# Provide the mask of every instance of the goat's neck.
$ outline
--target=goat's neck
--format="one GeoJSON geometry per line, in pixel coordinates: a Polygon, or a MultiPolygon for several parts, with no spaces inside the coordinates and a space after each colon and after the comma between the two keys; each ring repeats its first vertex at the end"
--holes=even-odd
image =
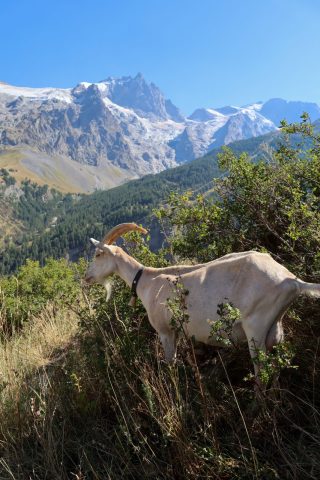
{"type": "Polygon", "coordinates": [[[143,268],[143,265],[136,260],[132,257],[127,254],[121,249],[119,248],[116,254],[116,261],[117,269],[116,273],[125,281],[127,285],[131,288],[134,279],[139,269],[143,268]]]}

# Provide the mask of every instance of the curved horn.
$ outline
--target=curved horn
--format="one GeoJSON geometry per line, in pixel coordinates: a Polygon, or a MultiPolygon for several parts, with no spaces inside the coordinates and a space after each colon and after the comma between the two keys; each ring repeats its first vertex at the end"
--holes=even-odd
{"type": "Polygon", "coordinates": [[[148,234],[148,231],[142,227],[139,226],[134,223],[122,223],[112,228],[104,237],[102,242],[105,244],[111,245],[115,240],[124,234],[130,231],[138,231],[144,234],[148,234]]]}

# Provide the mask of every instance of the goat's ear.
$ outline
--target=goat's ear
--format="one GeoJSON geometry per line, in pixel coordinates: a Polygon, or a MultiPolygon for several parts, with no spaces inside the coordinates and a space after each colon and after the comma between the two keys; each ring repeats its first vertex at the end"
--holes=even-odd
{"type": "Polygon", "coordinates": [[[94,246],[100,250],[105,252],[108,253],[114,254],[114,253],[110,247],[102,242],[96,240],[92,238],[90,238],[90,241],[94,246]]]}
{"type": "Polygon", "coordinates": [[[106,253],[108,253],[112,255],[114,255],[114,251],[113,253],[112,247],[111,249],[110,246],[105,244],[101,242],[99,242],[97,246],[99,249],[106,253]]]}
{"type": "Polygon", "coordinates": [[[90,238],[90,240],[91,244],[95,246],[95,247],[99,247],[97,246],[101,243],[93,238],[90,238]]]}

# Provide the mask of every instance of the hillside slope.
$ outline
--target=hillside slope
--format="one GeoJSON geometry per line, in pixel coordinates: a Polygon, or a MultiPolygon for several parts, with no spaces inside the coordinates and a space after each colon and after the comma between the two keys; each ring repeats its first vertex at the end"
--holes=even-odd
{"type": "MultiPolygon", "coordinates": [[[[188,316],[184,278],[180,279],[167,306],[172,315],[170,326],[180,338],[177,347],[177,361],[171,366],[164,361],[164,351],[140,301],[133,310],[129,305],[130,289],[115,274],[111,300],[107,303],[103,286],[86,287],[79,281],[83,276],[86,264],[48,259],[42,269],[37,262],[29,261],[11,276],[0,279],[1,302],[0,383],[0,479],[120,480],[232,480],[318,480],[320,476],[320,388],[320,349],[319,299],[299,298],[277,319],[279,332],[284,328],[285,340],[268,352],[256,345],[250,359],[248,344],[234,345],[235,336],[230,336],[242,312],[233,288],[219,288],[217,303],[211,315],[219,321],[210,321],[209,344],[215,336],[220,344],[219,348],[201,345],[181,334],[188,316]],[[253,361],[259,368],[260,390],[253,376],[253,361]]],[[[255,163],[243,155],[237,156],[228,151],[220,158],[229,175],[215,182],[219,201],[206,202],[200,197],[186,204],[185,195],[171,199],[161,213],[170,233],[167,239],[170,252],[182,259],[205,262],[232,252],[250,250],[267,251],[295,276],[309,282],[319,283],[320,165],[319,136],[306,154],[299,148],[279,148],[272,161],[255,163]]],[[[168,263],[163,254],[151,252],[142,237],[137,235],[134,242],[127,242],[128,253],[144,265],[160,267],[168,263]]],[[[75,206],[76,220],[92,232],[93,222],[102,217],[101,194],[85,198],[80,211],[75,206]],[[99,216],[91,218],[96,208],[99,216]]],[[[250,277],[251,263],[243,267],[246,277],[242,298],[257,311],[261,305],[254,303],[254,278],[250,277]]],[[[153,200],[147,186],[161,188],[161,182],[147,182],[145,190],[137,190],[133,181],[127,193],[129,199],[153,200]]],[[[209,164],[202,159],[196,163],[202,182],[209,180],[209,164]],[[207,179],[203,177],[206,165],[207,179]]],[[[130,207],[115,194],[103,207],[130,207]]],[[[260,271],[268,285],[270,272],[265,262],[260,271]]],[[[174,177],[165,177],[168,186],[179,180],[177,168],[174,177]]],[[[240,273],[237,267],[233,287],[237,287],[240,273]]],[[[287,285],[279,284],[274,287],[283,292],[287,285]]],[[[53,244],[57,241],[52,234],[48,240],[53,244]]],[[[192,178],[183,177],[185,187],[192,178]]],[[[206,316],[198,321],[207,322],[211,312],[206,316]]]]}
{"type": "Polygon", "coordinates": [[[90,193],[96,190],[102,190],[114,187],[134,178],[134,175],[129,172],[110,163],[102,166],[98,169],[91,165],[77,163],[69,158],[60,156],[54,156],[24,147],[10,147],[0,151],[0,168],[4,168],[11,171],[11,174],[19,183],[25,179],[31,180],[41,186],[46,185],[63,193],[90,193]]]}

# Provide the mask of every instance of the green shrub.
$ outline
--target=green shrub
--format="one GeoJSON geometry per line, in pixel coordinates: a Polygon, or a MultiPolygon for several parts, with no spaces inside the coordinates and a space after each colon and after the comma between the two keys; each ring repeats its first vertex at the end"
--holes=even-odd
{"type": "MultiPolygon", "coordinates": [[[[268,251],[289,268],[292,272],[310,279],[315,282],[320,281],[320,212],[319,208],[320,196],[320,152],[318,147],[320,136],[307,137],[308,148],[291,147],[281,144],[270,162],[266,163],[258,160],[254,162],[245,154],[237,156],[227,146],[219,156],[220,166],[227,175],[214,181],[211,196],[198,195],[194,198],[191,191],[181,195],[172,193],[166,206],[158,209],[157,215],[167,230],[171,250],[182,259],[194,259],[201,262],[210,260],[230,252],[250,250],[268,251]],[[174,232],[170,238],[170,231],[174,232]]],[[[288,128],[289,132],[296,133],[300,128],[297,126],[288,128]]],[[[305,132],[306,127],[303,123],[299,131],[305,132]]],[[[307,131],[312,130],[309,124],[307,131]]]]}
{"type": "Polygon", "coordinates": [[[57,308],[66,307],[73,304],[80,293],[79,272],[76,265],[70,264],[65,259],[59,260],[48,259],[44,267],[40,266],[38,261],[27,260],[26,264],[20,268],[15,276],[4,277],[0,279],[1,311],[2,328],[5,333],[10,333],[14,330],[21,328],[24,322],[33,316],[37,316],[48,302],[52,302],[57,308]]]}

